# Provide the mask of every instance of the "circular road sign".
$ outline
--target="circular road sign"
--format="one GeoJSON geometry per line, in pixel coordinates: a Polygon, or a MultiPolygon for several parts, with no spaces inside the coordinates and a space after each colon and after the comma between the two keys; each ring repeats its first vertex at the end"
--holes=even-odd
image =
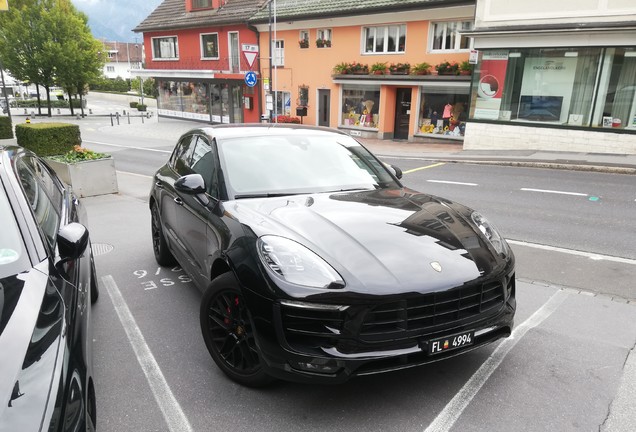
{"type": "Polygon", "coordinates": [[[248,87],[253,87],[256,85],[257,81],[257,76],[255,72],[251,71],[250,71],[245,74],[245,76],[244,80],[248,87]]]}

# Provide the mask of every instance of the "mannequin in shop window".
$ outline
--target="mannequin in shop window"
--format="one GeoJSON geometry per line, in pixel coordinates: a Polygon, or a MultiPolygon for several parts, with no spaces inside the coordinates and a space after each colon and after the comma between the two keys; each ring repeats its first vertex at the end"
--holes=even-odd
{"type": "Polygon", "coordinates": [[[444,108],[442,117],[444,126],[445,128],[449,126],[450,120],[450,119],[453,115],[453,105],[449,102],[448,101],[444,108]]]}

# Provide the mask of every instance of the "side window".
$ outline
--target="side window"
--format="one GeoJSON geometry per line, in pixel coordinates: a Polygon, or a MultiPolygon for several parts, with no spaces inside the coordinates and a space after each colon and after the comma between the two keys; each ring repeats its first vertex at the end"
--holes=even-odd
{"type": "Polygon", "coordinates": [[[175,152],[173,166],[178,175],[182,176],[193,173],[190,168],[192,156],[195,146],[197,137],[195,136],[189,135],[181,139],[175,152]]]}
{"type": "Polygon", "coordinates": [[[41,228],[44,235],[51,248],[55,248],[56,237],[59,230],[62,199],[62,193],[58,186],[44,166],[36,160],[30,157],[26,157],[18,160],[16,165],[19,179],[26,196],[35,216],[36,221],[41,228]]]}
{"type": "Polygon", "coordinates": [[[219,197],[218,184],[218,158],[215,150],[205,137],[199,137],[192,158],[192,172],[202,175],[206,183],[208,193],[212,196],[217,198],[219,197]]]}

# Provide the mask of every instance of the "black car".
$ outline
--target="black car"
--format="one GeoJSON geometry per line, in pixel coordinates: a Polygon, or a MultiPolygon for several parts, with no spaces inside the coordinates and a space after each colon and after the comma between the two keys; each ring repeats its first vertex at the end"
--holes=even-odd
{"type": "Polygon", "coordinates": [[[180,264],[204,292],[200,312],[202,334],[212,358],[230,378],[247,385],[263,385],[275,377],[294,381],[343,382],[351,377],[401,369],[452,357],[511,334],[516,306],[514,260],[510,247],[484,216],[460,204],[405,188],[400,182],[401,170],[384,164],[350,136],[326,128],[260,125],[229,125],[192,130],[181,137],[167,163],[156,172],[150,198],[154,255],[160,265],[180,264]]]}
{"type": "Polygon", "coordinates": [[[91,303],[97,300],[98,290],[85,213],[77,198],[64,186],[49,167],[35,155],[19,147],[0,146],[0,258],[0,431],[74,431],[95,430],[96,413],[95,392],[92,373],[91,303]]]}

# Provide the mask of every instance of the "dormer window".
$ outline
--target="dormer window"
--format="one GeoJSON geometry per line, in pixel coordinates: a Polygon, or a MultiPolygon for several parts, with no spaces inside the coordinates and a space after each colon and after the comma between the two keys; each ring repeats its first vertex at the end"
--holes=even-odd
{"type": "Polygon", "coordinates": [[[212,0],[192,0],[192,9],[207,9],[212,8],[212,0]]]}

